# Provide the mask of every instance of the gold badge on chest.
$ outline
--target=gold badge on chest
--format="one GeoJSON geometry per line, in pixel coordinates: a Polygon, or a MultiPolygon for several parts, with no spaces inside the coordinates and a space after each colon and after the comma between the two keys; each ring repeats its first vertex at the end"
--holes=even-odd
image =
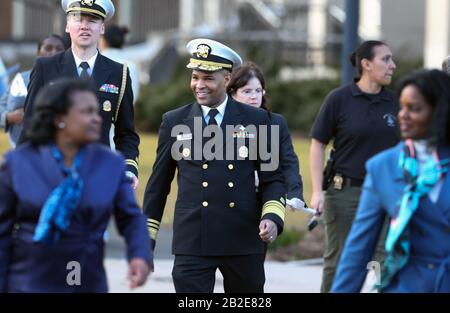
{"type": "Polygon", "coordinates": [[[184,148],[182,152],[182,154],[184,158],[188,158],[190,156],[191,152],[189,148],[184,148]]]}
{"type": "Polygon", "coordinates": [[[248,156],[248,152],[249,154],[248,148],[245,146],[241,146],[238,151],[239,155],[239,157],[243,158],[247,158],[248,156]]]}
{"type": "Polygon", "coordinates": [[[103,111],[107,112],[111,111],[112,107],[112,105],[110,101],[109,100],[105,100],[103,103],[103,111]]]}

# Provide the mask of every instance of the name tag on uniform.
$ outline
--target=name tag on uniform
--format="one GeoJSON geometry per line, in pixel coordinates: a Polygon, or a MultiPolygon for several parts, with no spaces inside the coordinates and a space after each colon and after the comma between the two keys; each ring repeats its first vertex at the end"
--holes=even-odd
{"type": "Polygon", "coordinates": [[[177,135],[177,139],[178,141],[187,140],[191,140],[192,138],[192,133],[188,133],[186,134],[181,134],[177,135]]]}
{"type": "Polygon", "coordinates": [[[116,86],[112,84],[103,84],[100,88],[99,90],[102,92],[117,94],[119,93],[119,88],[116,86]]]}
{"type": "Polygon", "coordinates": [[[255,138],[255,134],[253,134],[246,132],[240,131],[242,132],[234,132],[233,134],[233,138],[248,138],[253,139],[255,138]]]}
{"type": "Polygon", "coordinates": [[[251,138],[251,139],[255,138],[255,134],[250,134],[242,124],[239,128],[239,132],[234,132],[233,134],[233,138],[251,138]]]}

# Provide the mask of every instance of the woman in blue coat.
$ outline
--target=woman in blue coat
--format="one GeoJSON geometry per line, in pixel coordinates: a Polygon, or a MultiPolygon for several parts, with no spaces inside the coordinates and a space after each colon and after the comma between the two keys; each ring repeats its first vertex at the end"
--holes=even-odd
{"type": "MultiPolygon", "coordinates": [[[[293,210],[304,208],[303,185],[299,167],[299,161],[294,149],[286,120],[283,116],[269,111],[265,94],[265,80],[262,72],[257,65],[251,62],[246,62],[234,71],[231,79],[227,87],[227,93],[231,95],[236,101],[268,111],[272,125],[279,125],[279,160],[287,190],[286,200],[287,207],[293,210]]],[[[270,241],[276,240],[273,237],[270,241]]]]}
{"type": "Polygon", "coordinates": [[[363,284],[367,267],[375,247],[385,214],[390,217],[391,221],[385,244],[387,256],[379,277],[377,287],[383,292],[450,292],[450,192],[450,178],[448,174],[450,159],[450,76],[438,70],[424,71],[412,73],[400,84],[400,110],[398,116],[403,141],[395,147],[378,154],[367,162],[367,173],[357,214],[343,251],[332,290],[336,292],[359,292],[363,284]]]}
{"type": "Polygon", "coordinates": [[[129,179],[125,176],[125,165],[123,157],[96,143],[100,137],[101,119],[98,112],[98,99],[88,81],[65,79],[42,88],[31,122],[25,130],[30,142],[5,155],[0,172],[0,292],[107,292],[106,272],[103,267],[104,251],[103,235],[111,215],[115,216],[117,227],[126,240],[130,287],[134,288],[145,283],[152,261],[149,236],[146,229],[145,220],[136,203],[129,179]]]}

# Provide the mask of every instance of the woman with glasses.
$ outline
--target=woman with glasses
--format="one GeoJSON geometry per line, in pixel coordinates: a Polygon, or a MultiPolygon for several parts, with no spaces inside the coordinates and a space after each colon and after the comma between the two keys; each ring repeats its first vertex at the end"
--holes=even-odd
{"type": "Polygon", "coordinates": [[[283,116],[269,111],[267,104],[265,88],[265,80],[262,72],[257,65],[251,62],[246,62],[233,72],[231,79],[227,87],[227,91],[235,100],[245,104],[264,109],[268,112],[273,125],[279,126],[279,159],[287,188],[287,207],[291,209],[297,208],[299,209],[304,207],[303,186],[299,168],[299,161],[295,153],[287,123],[283,116]]]}

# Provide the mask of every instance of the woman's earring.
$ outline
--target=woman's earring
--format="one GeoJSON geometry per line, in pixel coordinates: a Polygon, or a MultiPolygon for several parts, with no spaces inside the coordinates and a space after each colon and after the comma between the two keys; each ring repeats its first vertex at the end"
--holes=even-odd
{"type": "Polygon", "coordinates": [[[58,128],[60,129],[64,129],[66,126],[67,125],[63,122],[59,122],[58,124],[58,128]]]}

